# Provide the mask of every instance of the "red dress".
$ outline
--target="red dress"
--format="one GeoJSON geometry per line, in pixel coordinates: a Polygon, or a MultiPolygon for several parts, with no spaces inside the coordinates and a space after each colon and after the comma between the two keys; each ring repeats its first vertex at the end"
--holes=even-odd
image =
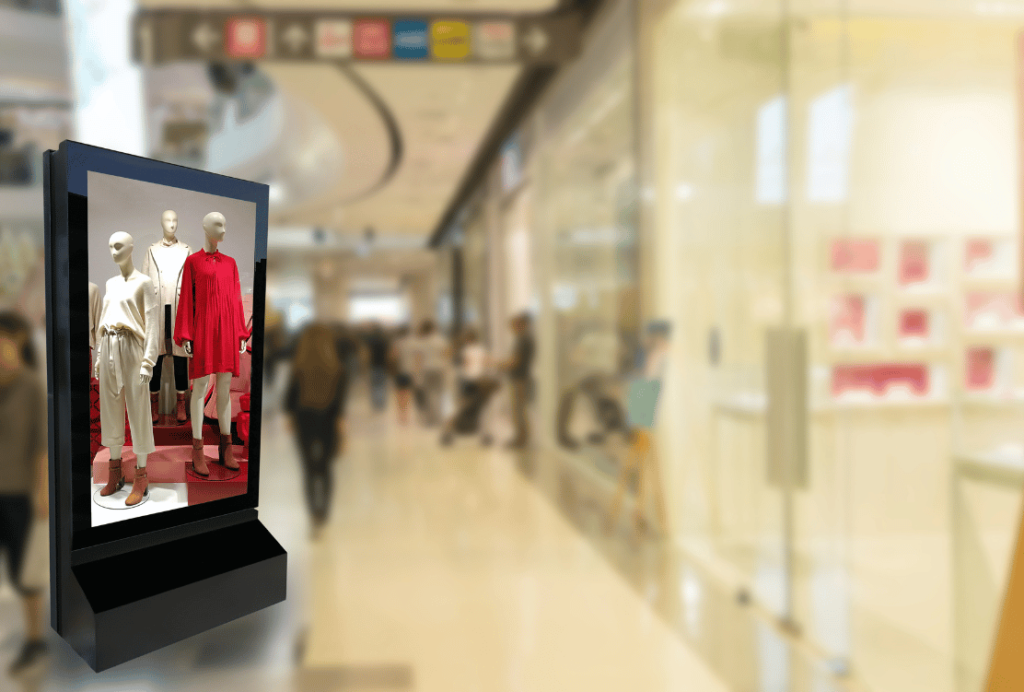
{"type": "Polygon", "coordinates": [[[193,341],[193,354],[190,360],[190,379],[197,379],[210,374],[231,372],[234,376],[239,376],[239,356],[241,341],[249,338],[250,332],[245,326],[238,269],[234,259],[219,252],[209,253],[201,249],[186,258],[182,272],[181,289],[174,331],[174,342],[182,347],[185,341],[193,341]]]}

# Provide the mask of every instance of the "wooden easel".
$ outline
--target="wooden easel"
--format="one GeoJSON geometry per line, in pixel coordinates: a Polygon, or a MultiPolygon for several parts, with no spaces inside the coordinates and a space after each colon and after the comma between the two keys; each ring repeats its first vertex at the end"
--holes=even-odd
{"type": "Polygon", "coordinates": [[[644,527],[644,512],[647,502],[648,491],[653,491],[659,533],[666,534],[667,525],[660,465],[653,436],[650,430],[645,428],[637,428],[632,431],[631,443],[620,466],[619,477],[615,495],[610,511],[609,522],[610,526],[614,526],[618,519],[619,512],[633,472],[637,474],[638,489],[634,513],[634,529],[638,536],[644,527]]]}

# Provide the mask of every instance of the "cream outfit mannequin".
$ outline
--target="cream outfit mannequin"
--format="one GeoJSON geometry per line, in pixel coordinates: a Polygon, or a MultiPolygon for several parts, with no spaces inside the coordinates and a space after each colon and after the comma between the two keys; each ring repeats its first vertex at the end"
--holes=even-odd
{"type": "Polygon", "coordinates": [[[155,449],[149,406],[148,387],[157,353],[157,296],[152,281],[134,267],[132,260],[133,238],[126,233],[116,233],[111,236],[109,244],[111,255],[120,270],[119,274],[107,281],[97,338],[95,374],[99,380],[102,444],[110,448],[111,459],[120,460],[124,438],[124,415],[127,410],[138,469],[145,469],[148,454],[155,449]]]}
{"type": "MultiPolygon", "coordinates": [[[[216,373],[193,380],[193,394],[191,402],[191,415],[194,440],[202,439],[202,424],[204,416],[203,411],[205,407],[206,394],[209,388],[211,377],[215,379],[217,398],[218,419],[222,425],[227,421],[226,429],[230,434],[231,409],[230,386],[232,377],[232,373],[216,373]]],[[[224,239],[226,232],[226,221],[223,215],[216,211],[204,216],[203,225],[205,235],[204,248],[210,254],[217,252],[219,243],[224,239]]],[[[190,356],[193,352],[193,343],[187,340],[183,346],[190,356]]],[[[245,342],[243,339],[240,343],[240,352],[245,353],[245,342]]]]}

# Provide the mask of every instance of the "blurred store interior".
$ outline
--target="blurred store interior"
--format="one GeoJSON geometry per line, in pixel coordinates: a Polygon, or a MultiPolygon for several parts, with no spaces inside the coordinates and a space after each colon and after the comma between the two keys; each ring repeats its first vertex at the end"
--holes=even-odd
{"type": "MultiPolygon", "coordinates": [[[[0,309],[23,314],[44,354],[42,154],[67,138],[270,185],[267,346],[260,518],[290,553],[288,602],[97,675],[50,632],[45,655],[8,677],[26,634],[19,596],[6,568],[0,572],[0,688],[14,690],[270,690],[826,692],[977,692],[1008,689],[986,680],[998,652],[1024,642],[997,636],[1010,580],[1024,488],[1024,305],[1021,262],[1024,89],[1024,0],[254,0],[0,0],[0,309]],[[331,327],[347,383],[340,441],[321,485],[312,482],[286,395],[301,361],[298,345],[313,324],[331,327]],[[335,28],[277,35],[260,22],[286,9],[335,28]],[[197,10],[221,10],[249,21],[249,35],[193,22],[197,10]],[[179,36],[154,18],[181,16],[179,36]]],[[[202,229],[182,219],[179,234],[196,249],[202,229]]]]}

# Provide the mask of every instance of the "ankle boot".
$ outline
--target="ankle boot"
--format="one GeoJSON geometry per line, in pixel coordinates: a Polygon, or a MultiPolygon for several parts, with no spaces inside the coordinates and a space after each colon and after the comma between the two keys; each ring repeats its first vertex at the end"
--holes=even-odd
{"type": "Polygon", "coordinates": [[[203,447],[203,440],[193,438],[192,445],[192,459],[193,469],[198,475],[205,476],[209,476],[209,469],[207,465],[203,447]]]}
{"type": "Polygon", "coordinates": [[[155,426],[159,421],[159,392],[150,392],[151,406],[152,421],[155,426]]]}
{"type": "Polygon", "coordinates": [[[238,462],[234,459],[233,454],[232,440],[230,435],[221,434],[219,445],[219,463],[229,469],[236,470],[240,468],[238,462]]]}
{"type": "Polygon", "coordinates": [[[100,491],[100,495],[105,497],[113,494],[118,491],[123,487],[125,482],[121,472],[121,458],[116,459],[111,459],[109,463],[108,474],[108,480],[106,486],[100,491]]]}
{"type": "Polygon", "coordinates": [[[184,424],[188,418],[188,408],[186,400],[186,392],[177,392],[176,422],[179,424],[184,424]]]}
{"type": "Polygon", "coordinates": [[[145,467],[140,468],[136,467],[133,485],[131,493],[125,502],[126,506],[133,506],[138,504],[142,501],[143,497],[148,495],[148,475],[145,467]]]}

